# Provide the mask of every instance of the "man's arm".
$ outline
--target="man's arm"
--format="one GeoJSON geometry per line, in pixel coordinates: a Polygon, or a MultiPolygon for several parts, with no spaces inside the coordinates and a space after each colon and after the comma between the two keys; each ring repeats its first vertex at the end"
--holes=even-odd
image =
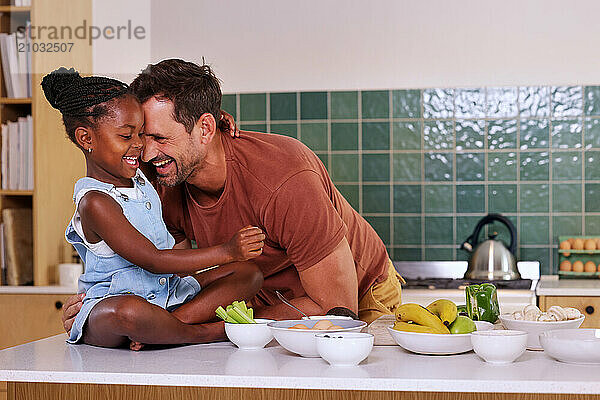
{"type": "MultiPolygon", "coordinates": [[[[341,306],[358,313],[358,283],[356,271],[351,251],[347,239],[343,238],[336,248],[328,255],[320,261],[299,273],[300,281],[306,292],[306,296],[290,299],[293,304],[309,315],[323,315],[332,308],[341,306]]],[[[284,304],[259,308],[255,307],[255,315],[260,318],[283,319],[295,319],[299,317],[297,312],[284,304]]]]}

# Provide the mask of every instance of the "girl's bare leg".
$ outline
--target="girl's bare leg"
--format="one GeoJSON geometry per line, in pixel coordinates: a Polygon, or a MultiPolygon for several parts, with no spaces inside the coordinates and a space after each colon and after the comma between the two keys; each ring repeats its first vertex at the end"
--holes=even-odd
{"type": "Polygon", "coordinates": [[[182,322],[164,309],[148,302],[139,296],[131,295],[122,295],[107,298],[98,303],[92,310],[84,329],[83,341],[87,344],[104,347],[120,347],[129,346],[131,342],[151,344],[183,344],[204,343],[222,339],[223,325],[218,323],[198,325],[189,325],[182,322]]]}
{"type": "Polygon", "coordinates": [[[194,275],[202,289],[193,299],[176,309],[172,314],[181,321],[188,324],[198,324],[216,320],[215,310],[220,306],[230,305],[234,301],[251,300],[261,288],[263,281],[263,275],[255,264],[251,262],[238,262],[224,265],[214,269],[194,275]]]}

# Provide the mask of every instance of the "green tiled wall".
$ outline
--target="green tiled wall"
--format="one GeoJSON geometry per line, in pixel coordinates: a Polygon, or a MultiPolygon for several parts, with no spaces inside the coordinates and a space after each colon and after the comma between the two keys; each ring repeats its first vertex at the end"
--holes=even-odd
{"type": "MultiPolygon", "coordinates": [[[[557,236],[562,235],[600,235],[600,86],[524,87],[403,90],[229,94],[223,95],[223,108],[232,114],[242,129],[282,134],[299,139],[317,153],[329,171],[338,189],[378,232],[394,260],[463,260],[469,256],[457,246],[469,236],[478,220],[489,212],[498,212],[510,217],[518,232],[518,259],[540,259],[543,273],[557,273],[557,236]]],[[[502,239],[508,240],[508,231],[500,226],[493,226],[502,239]]]]}

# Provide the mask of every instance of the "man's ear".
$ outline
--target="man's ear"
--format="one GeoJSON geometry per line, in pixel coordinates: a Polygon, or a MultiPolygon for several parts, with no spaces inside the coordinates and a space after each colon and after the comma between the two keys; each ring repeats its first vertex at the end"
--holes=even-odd
{"type": "Polygon", "coordinates": [[[78,145],[85,151],[89,151],[89,149],[93,149],[93,142],[91,133],[89,128],[85,127],[77,127],[75,131],[75,138],[78,145]]]}
{"type": "Polygon", "coordinates": [[[201,143],[204,145],[206,145],[210,143],[215,135],[217,130],[217,123],[215,119],[212,114],[208,113],[204,113],[199,119],[196,124],[194,128],[199,130],[201,143]]]}

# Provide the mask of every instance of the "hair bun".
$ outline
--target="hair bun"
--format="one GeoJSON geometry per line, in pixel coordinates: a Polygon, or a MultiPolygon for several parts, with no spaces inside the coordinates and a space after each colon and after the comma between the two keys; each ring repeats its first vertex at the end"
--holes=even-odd
{"type": "Polygon", "coordinates": [[[61,101],[65,96],[61,96],[67,88],[78,83],[83,79],[77,71],[73,68],[60,67],[44,77],[41,83],[42,88],[48,101],[52,106],[60,111],[62,111],[63,102],[61,101]]]}

